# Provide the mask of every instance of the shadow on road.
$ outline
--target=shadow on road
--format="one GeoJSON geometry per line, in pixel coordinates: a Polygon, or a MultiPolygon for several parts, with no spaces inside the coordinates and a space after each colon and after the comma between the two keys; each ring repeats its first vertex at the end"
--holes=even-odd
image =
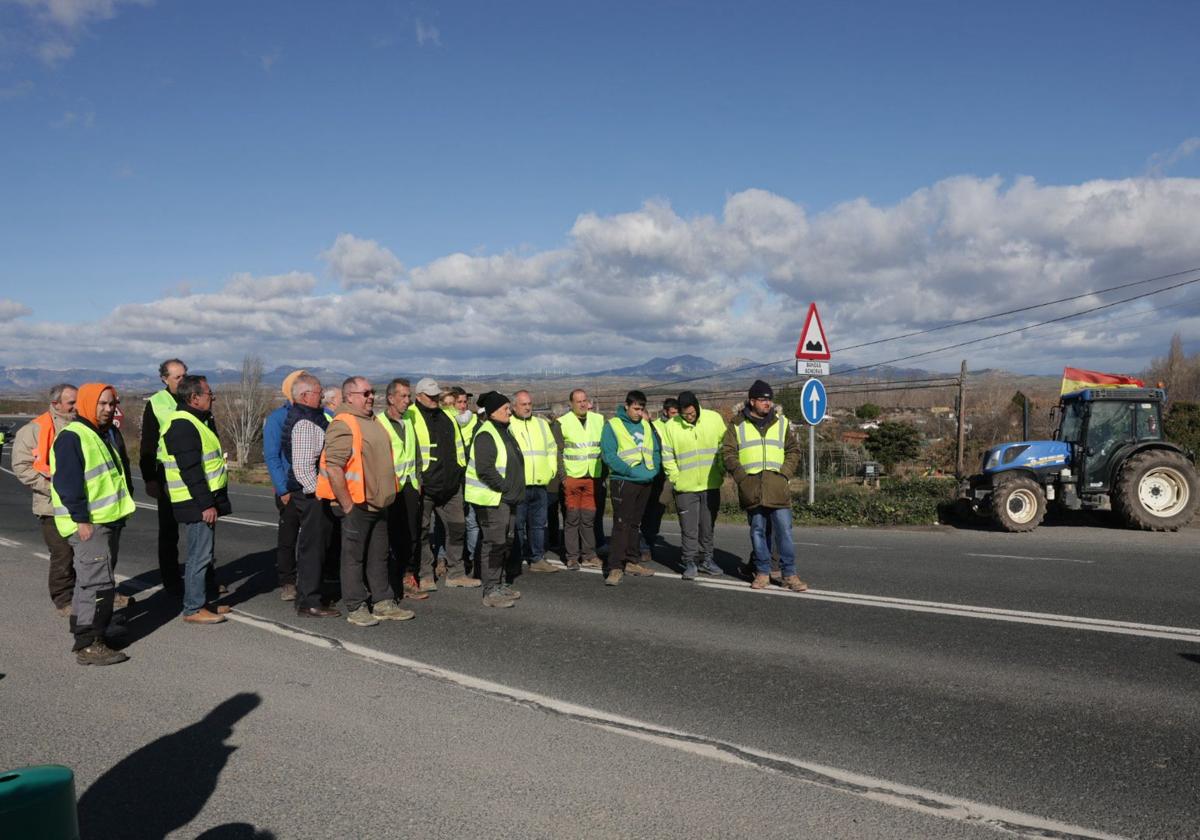
{"type": "Polygon", "coordinates": [[[1180,653],[1179,656],[1185,660],[1196,664],[1200,664],[1200,654],[1192,653],[1180,653]]]}
{"type": "Polygon", "coordinates": [[[221,599],[220,603],[235,606],[246,602],[261,594],[273,591],[277,585],[277,573],[275,568],[276,552],[273,548],[245,555],[217,569],[217,580],[230,589],[230,593],[221,599]]]}
{"type": "MultiPolygon", "coordinates": [[[[199,722],[157,739],[127,756],[93,783],[78,801],[79,824],[83,838],[121,838],[125,840],[159,840],[192,821],[203,809],[215,789],[222,770],[236,748],[223,743],[232,734],[234,725],[262,703],[260,695],[253,693],[239,693],[217,706],[199,722]]],[[[211,829],[200,836],[210,840],[271,840],[273,835],[243,823],[232,823],[211,829]]]]}
{"type": "MultiPolygon", "coordinates": [[[[1039,528],[1070,528],[1087,527],[1120,530],[1125,530],[1123,523],[1110,511],[1071,511],[1052,507],[1048,510],[1039,528]]],[[[938,505],[938,522],[955,530],[991,532],[1002,533],[1002,529],[993,522],[990,516],[983,516],[962,511],[954,502],[945,502],[938,505]]]]}

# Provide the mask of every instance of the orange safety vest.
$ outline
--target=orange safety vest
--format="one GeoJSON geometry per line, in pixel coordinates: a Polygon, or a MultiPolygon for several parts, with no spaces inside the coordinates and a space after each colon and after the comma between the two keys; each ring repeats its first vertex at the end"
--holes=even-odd
{"type": "Polygon", "coordinates": [[[50,452],[55,436],[54,422],[52,413],[48,411],[35,418],[32,422],[38,430],[37,438],[33,453],[34,457],[33,464],[34,470],[47,478],[51,477],[50,460],[50,452]]]}
{"type": "MultiPolygon", "coordinates": [[[[352,451],[349,459],[344,467],[345,480],[352,500],[355,504],[365,504],[366,494],[365,481],[362,457],[362,434],[358,416],[340,412],[330,422],[330,426],[336,422],[344,422],[350,427],[352,435],[352,451]]],[[[328,478],[326,456],[323,450],[320,458],[316,492],[317,498],[329,500],[337,499],[328,478]]]]}

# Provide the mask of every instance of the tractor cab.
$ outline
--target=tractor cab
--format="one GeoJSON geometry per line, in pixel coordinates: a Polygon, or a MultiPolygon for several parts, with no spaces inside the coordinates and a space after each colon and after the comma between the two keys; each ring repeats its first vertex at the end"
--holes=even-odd
{"type": "Polygon", "coordinates": [[[1144,444],[1163,440],[1161,408],[1166,396],[1160,389],[1133,388],[1085,389],[1062,396],[1059,409],[1059,425],[1054,437],[1056,441],[1070,444],[1072,452],[1071,462],[1077,474],[1077,486],[1079,494],[1106,493],[1112,488],[1116,470],[1132,448],[1144,448],[1144,444]]]}

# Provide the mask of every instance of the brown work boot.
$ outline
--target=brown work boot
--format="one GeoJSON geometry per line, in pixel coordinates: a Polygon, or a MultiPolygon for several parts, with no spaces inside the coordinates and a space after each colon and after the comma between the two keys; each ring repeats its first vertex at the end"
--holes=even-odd
{"type": "Polygon", "coordinates": [[[641,552],[641,564],[647,564],[652,562],[652,555],[650,550],[646,550],[641,552]]]}
{"type": "Polygon", "coordinates": [[[297,596],[297,590],[295,584],[287,583],[282,585],[280,593],[280,600],[287,602],[295,601],[297,596]]]}
{"type": "Polygon", "coordinates": [[[619,569],[611,569],[603,581],[606,586],[618,586],[624,575],[623,571],[619,569]]]}
{"type": "Polygon", "coordinates": [[[58,615],[62,617],[69,617],[72,613],[72,607],[70,603],[61,606],[55,607],[55,610],[58,615]]]}
{"type": "Polygon", "coordinates": [[[434,573],[437,579],[442,579],[446,577],[447,573],[447,563],[443,560],[438,560],[435,565],[434,573]]]}
{"type": "Polygon", "coordinates": [[[751,589],[761,590],[767,588],[770,582],[769,575],[755,574],[753,580],[750,585],[751,589]]]}
{"type": "Polygon", "coordinates": [[[568,559],[566,563],[566,569],[570,571],[577,571],[581,569],[581,564],[579,560],[575,559],[568,559]]]}
{"type": "Polygon", "coordinates": [[[531,572],[546,573],[554,573],[562,571],[562,567],[552,563],[543,558],[535,562],[530,564],[529,568],[531,572]]]}
{"type": "Polygon", "coordinates": [[[465,576],[458,576],[451,578],[447,578],[444,583],[447,587],[454,588],[477,588],[481,586],[481,582],[479,579],[465,576]]]}
{"type": "Polygon", "coordinates": [[[414,600],[426,600],[429,596],[426,592],[422,591],[415,575],[405,575],[403,582],[403,589],[404,597],[410,598],[414,600]]]}
{"type": "Polygon", "coordinates": [[[580,565],[584,568],[603,569],[603,561],[597,556],[592,556],[582,561],[580,565]]]}
{"type": "Polygon", "coordinates": [[[652,576],[655,574],[654,570],[635,562],[627,562],[625,568],[625,573],[631,576],[652,576]]]}
{"type": "Polygon", "coordinates": [[[438,589],[435,579],[432,577],[422,577],[419,582],[419,590],[424,593],[435,591],[438,589]]]}
{"type": "Polygon", "coordinates": [[[808,590],[808,584],[800,579],[798,576],[793,574],[783,578],[782,585],[787,590],[798,592],[802,592],[808,590]]]}
{"type": "Polygon", "coordinates": [[[121,663],[128,660],[129,656],[122,652],[110,649],[104,641],[98,639],[88,646],[75,652],[78,664],[85,665],[96,665],[101,666],[121,663]]]}

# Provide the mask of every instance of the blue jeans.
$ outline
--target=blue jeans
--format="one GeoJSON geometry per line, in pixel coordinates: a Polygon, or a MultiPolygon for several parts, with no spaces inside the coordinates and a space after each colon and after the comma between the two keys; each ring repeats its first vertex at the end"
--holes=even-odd
{"type": "Polygon", "coordinates": [[[760,575],[768,575],[770,571],[772,551],[769,544],[767,531],[769,523],[779,554],[781,574],[785,577],[796,574],[794,545],[791,530],[791,508],[773,508],[755,507],[747,511],[751,540],[754,551],[756,573],[760,575]]]}
{"type": "Polygon", "coordinates": [[[206,580],[208,569],[212,566],[214,555],[215,526],[201,521],[184,524],[187,550],[184,581],[183,615],[194,614],[206,606],[207,600],[206,580]]]}
{"type": "Polygon", "coordinates": [[[465,543],[467,554],[467,567],[469,571],[473,569],[477,576],[479,572],[479,552],[481,532],[474,505],[468,505],[465,517],[465,543]]]}
{"type": "Polygon", "coordinates": [[[527,486],[523,500],[516,505],[516,532],[521,560],[531,564],[543,559],[545,548],[545,537],[547,526],[548,496],[546,486],[527,486]]]}

